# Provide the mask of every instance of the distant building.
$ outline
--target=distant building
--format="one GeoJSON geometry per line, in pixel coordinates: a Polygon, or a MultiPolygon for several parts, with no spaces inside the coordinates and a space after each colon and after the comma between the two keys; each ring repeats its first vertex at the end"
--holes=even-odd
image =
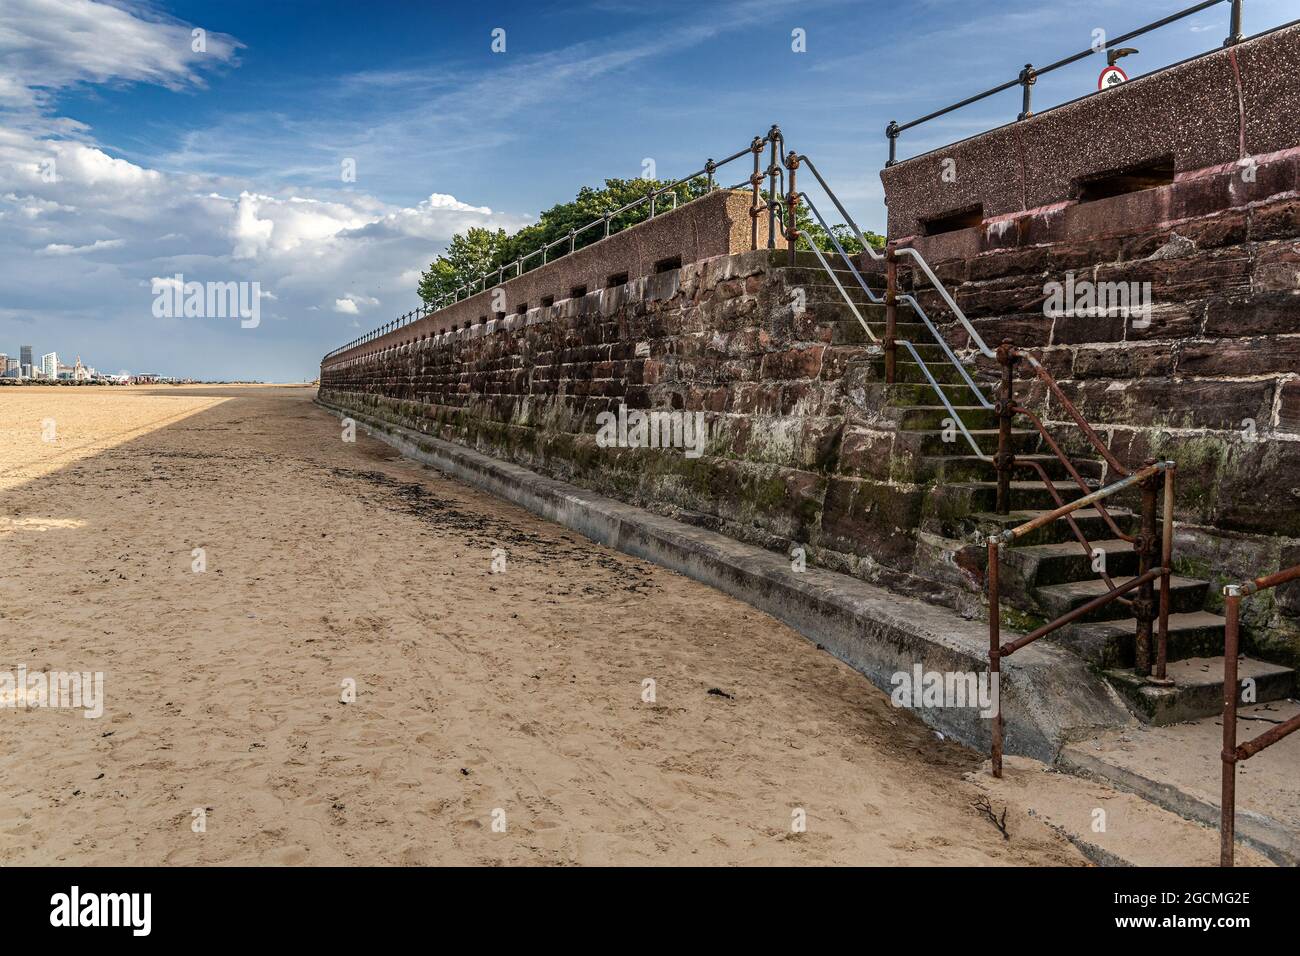
{"type": "Polygon", "coordinates": [[[59,366],[57,352],[43,354],[41,361],[42,377],[53,380],[58,378],[59,366]]]}
{"type": "Polygon", "coordinates": [[[12,357],[6,357],[4,375],[8,378],[20,378],[20,368],[19,359],[12,357]]]}
{"type": "MultiPolygon", "coordinates": [[[[32,346],[28,345],[20,346],[20,368],[29,368],[34,364],[32,356],[33,354],[32,346]]],[[[30,371],[25,373],[25,377],[30,377],[30,371]]]]}
{"type": "Polygon", "coordinates": [[[34,377],[35,371],[30,363],[20,365],[20,377],[29,379],[34,377]]]}

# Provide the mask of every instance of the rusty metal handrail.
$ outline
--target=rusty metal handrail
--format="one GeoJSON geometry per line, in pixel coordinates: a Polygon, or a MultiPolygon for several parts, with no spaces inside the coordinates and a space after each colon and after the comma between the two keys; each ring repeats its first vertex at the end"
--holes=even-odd
{"type": "MultiPolygon", "coordinates": [[[[1155,682],[1166,682],[1169,592],[1171,571],[1173,476],[1175,466],[1172,461],[1149,461],[1141,469],[1107,486],[1011,528],[988,536],[986,582],[989,606],[989,672],[1000,683],[1001,659],[1137,589],[1139,594],[1133,605],[1139,611],[1135,670],[1141,676],[1150,676],[1151,625],[1154,615],[1152,607],[1152,584],[1158,579],[1161,583],[1155,682]],[[1000,547],[1064,517],[1073,523],[1071,516],[1079,510],[1135,486],[1143,489],[1142,529],[1134,546],[1140,555],[1138,574],[1123,584],[1115,585],[1107,577],[1107,591],[1021,637],[1003,644],[1001,638],[1000,577],[1000,547]],[[1155,477],[1163,473],[1165,477],[1164,525],[1160,563],[1153,566],[1155,477]]],[[[999,691],[991,736],[991,763],[994,776],[1001,777],[1003,749],[1002,696],[999,691]]]]}
{"type": "MultiPolygon", "coordinates": [[[[913,348],[895,336],[896,319],[894,312],[898,301],[906,302],[921,319],[984,409],[1010,409],[1011,383],[1004,371],[1003,392],[997,403],[988,401],[914,295],[898,293],[896,264],[899,256],[910,258],[926,277],[980,353],[1005,365],[1024,357],[1043,381],[1090,443],[1117,474],[1126,475],[1130,472],[1111,452],[1046,369],[1034,356],[1012,347],[1006,339],[998,349],[991,348],[919,251],[911,247],[891,247],[884,253],[877,252],[865,239],[860,229],[808,156],[799,155],[796,164],[807,166],[848,225],[852,228],[870,257],[887,263],[887,289],[884,299],[887,310],[886,331],[884,342],[887,384],[893,384],[896,365],[896,346],[903,344],[921,366],[927,380],[959,426],[978,457],[998,463],[999,477],[998,511],[1005,514],[1009,509],[1009,477],[1015,463],[1010,453],[1010,416],[1006,415],[1006,426],[1001,428],[998,454],[991,458],[980,450],[941,389],[913,348]]],[[[1036,427],[1081,486],[1086,489],[1073,466],[1039,420],[1033,418],[1036,427]]],[[[843,258],[849,260],[818,212],[818,218],[843,258]]],[[[1127,539],[1106,513],[1103,518],[1121,538],[1127,539]]],[[[881,301],[858,276],[872,302],[881,301]]],[[[805,193],[801,197],[812,206],[805,193]]],[[[856,277],[858,271],[849,264],[856,277]]]]}
{"type": "Polygon", "coordinates": [[[1121,475],[1128,475],[1130,470],[1116,459],[1070,399],[1064,393],[1057,382],[1035,357],[1019,349],[1014,349],[1013,354],[1018,358],[1023,358],[1030,363],[1038,377],[1042,380],[1082,431],[1087,439],[1113,469],[1121,475]]]}
{"type": "MultiPolygon", "coordinates": [[[[1069,458],[1048,431],[1038,416],[1022,406],[1014,406],[1012,411],[1029,419],[1040,435],[1067,470],[1080,489],[1086,493],[1090,488],[1069,458]]],[[[1131,543],[1134,538],[1121,530],[1106,509],[1098,501],[1097,509],[1113,533],[1119,538],[1131,543]]],[[[1129,475],[1128,469],[1124,469],[1120,474],[1129,475]]]]}
{"type": "Polygon", "coordinates": [[[1051,511],[990,537],[1000,542],[1010,543],[1028,533],[1076,511],[1103,500],[1173,466],[1173,462],[1157,462],[1141,469],[1108,486],[1104,487],[1051,511]]]}
{"type": "MultiPolygon", "coordinates": [[[[1017,458],[1017,463],[1028,464],[1038,475],[1044,486],[1058,507],[1064,507],[1066,503],[1047,474],[1046,469],[1038,462],[1030,460],[1022,461],[1017,458]]],[[[1076,521],[1072,512],[1061,516],[1067,523],[1072,533],[1086,554],[1091,558],[1093,549],[1090,542],[1076,521]]],[[[1103,568],[1100,575],[1109,587],[1114,589],[1115,585],[1108,572],[1103,568]]],[[[1100,511],[1102,506],[1097,502],[1094,506],[1100,511]]]]}
{"type": "MultiPolygon", "coordinates": [[[[1010,513],[1011,476],[1015,467],[1032,467],[1058,508],[992,539],[990,559],[990,623],[995,632],[999,626],[996,548],[999,536],[1007,542],[1055,520],[1065,519],[1076,541],[1090,557],[1094,549],[1072,514],[1091,504],[1118,539],[1132,544],[1139,557],[1138,575],[1125,585],[1117,585],[1104,566],[1099,573],[1107,593],[1033,633],[1032,641],[1116,599],[1129,606],[1136,621],[1135,671],[1155,683],[1167,683],[1167,652],[1173,531],[1174,463],[1150,461],[1136,473],[1122,465],[1046,369],[1034,356],[1014,348],[1006,338],[996,350],[990,348],[918,250],[889,248],[884,254],[876,252],[810,159],[792,152],[787,159],[793,200],[789,223],[783,219],[792,251],[798,233],[792,228],[793,206],[805,201],[870,302],[880,303],[881,297],[871,290],[811,199],[794,189],[798,165],[806,165],[873,259],[886,261],[886,327],[884,340],[886,384],[895,383],[897,346],[904,346],[978,458],[993,463],[997,471],[996,512],[1010,513]],[[983,452],[913,343],[896,336],[896,306],[900,300],[909,303],[984,407],[998,412],[998,452],[992,457],[983,452]],[[989,403],[914,296],[898,294],[896,265],[899,254],[909,255],[949,308],[982,354],[996,358],[1002,369],[999,401],[989,403]],[[1014,402],[1014,365],[1023,357],[1091,445],[1120,480],[1094,491],[1036,414],[1014,402]],[[1026,416],[1084,496],[1067,505],[1042,463],[1011,453],[1012,423],[1017,413],[1026,416]],[[1137,535],[1124,533],[1102,502],[1133,485],[1142,488],[1141,525],[1137,535]],[[1163,533],[1156,540],[1156,476],[1164,472],[1163,533]],[[1152,629],[1157,619],[1155,675],[1151,676],[1152,629]],[[1154,605],[1151,583],[1160,579],[1159,610],[1154,605]],[[1136,588],[1141,590],[1133,600],[1123,596],[1136,588]]],[[[873,343],[880,344],[880,339],[868,326],[820,250],[813,244],[815,254],[873,343]]]]}
{"type": "Polygon", "coordinates": [[[1300,580],[1300,564],[1267,576],[1224,587],[1225,605],[1224,700],[1222,725],[1220,830],[1221,834],[1220,865],[1228,868],[1234,866],[1235,832],[1235,766],[1300,729],[1300,713],[1241,745],[1237,743],[1238,656],[1240,635],[1240,605],[1243,597],[1296,580],[1300,580]]]}
{"type": "MultiPolygon", "coordinates": [[[[791,153],[786,163],[791,167],[791,196],[806,203],[870,301],[880,303],[882,298],[870,289],[806,192],[793,193],[796,167],[806,165],[847,224],[853,229],[868,256],[887,263],[887,289],[883,299],[887,313],[884,343],[887,384],[894,384],[897,346],[901,345],[907,350],[978,459],[994,463],[998,471],[997,512],[1008,513],[1012,469],[1027,462],[1017,459],[1010,453],[1011,413],[1026,414],[1081,490],[1087,492],[1088,485],[1037,416],[1012,403],[1012,384],[1007,367],[1024,358],[1091,444],[1115,473],[1126,476],[1131,472],[1114,455],[1041,363],[1032,355],[1013,348],[1006,339],[996,351],[988,345],[920,252],[913,248],[891,248],[885,253],[877,252],[866,240],[860,228],[808,156],[791,153]],[[911,306],[984,409],[1000,411],[999,452],[991,457],[981,449],[913,344],[896,336],[896,304],[901,301],[911,306]],[[989,401],[915,297],[897,291],[896,260],[899,255],[911,258],[966,332],[972,344],[985,356],[995,358],[1004,365],[1003,392],[997,403],[989,401]]],[[[868,327],[819,250],[814,248],[819,260],[874,343],[881,341],[868,327]]],[[[1132,542],[1132,537],[1121,531],[1105,507],[1098,507],[1104,521],[1120,539],[1132,542]]]]}

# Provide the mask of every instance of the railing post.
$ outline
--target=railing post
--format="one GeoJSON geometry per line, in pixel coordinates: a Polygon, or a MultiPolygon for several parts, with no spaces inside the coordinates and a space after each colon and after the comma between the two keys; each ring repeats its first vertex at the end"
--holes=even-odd
{"type": "Polygon", "coordinates": [[[1019,75],[1019,80],[1022,86],[1023,93],[1022,98],[1022,110],[1017,119],[1024,120],[1033,116],[1032,107],[1032,87],[1036,82],[1037,74],[1032,64],[1026,64],[1024,68],[1019,75]]]}
{"type": "Polygon", "coordinates": [[[1231,868],[1234,864],[1235,820],[1235,765],[1237,761],[1236,723],[1237,719],[1237,659],[1239,647],[1239,625],[1241,594],[1239,585],[1230,585],[1224,588],[1225,600],[1225,640],[1223,686],[1222,740],[1221,817],[1220,823],[1221,839],[1220,866],[1231,868]]]}
{"type": "Polygon", "coordinates": [[[1231,7],[1231,16],[1229,36],[1224,40],[1224,46],[1231,46],[1242,42],[1244,38],[1243,29],[1243,0],[1232,0],[1231,7]]]}
{"type": "Polygon", "coordinates": [[[1168,628],[1170,608],[1170,581],[1172,569],[1173,523],[1175,491],[1175,468],[1170,461],[1165,471],[1164,488],[1161,563],[1162,570],[1159,615],[1159,626],[1156,663],[1156,681],[1167,682],[1168,636],[1168,628]]]}
{"type": "Polygon", "coordinates": [[[797,153],[790,151],[787,155],[786,162],[789,173],[789,183],[786,198],[787,213],[786,236],[788,252],[788,262],[790,266],[794,266],[796,259],[796,246],[800,234],[797,223],[797,214],[799,206],[799,196],[796,181],[798,168],[800,161],[797,153]]]}
{"type": "Polygon", "coordinates": [[[988,540],[987,583],[989,606],[989,680],[995,688],[997,703],[991,729],[991,765],[993,776],[1000,778],[1002,774],[1003,727],[1002,722],[1002,697],[1000,681],[1000,612],[999,543],[995,537],[988,540]]]}
{"type": "MultiPolygon", "coordinates": [[[[1138,554],[1138,576],[1145,574],[1155,566],[1160,547],[1156,530],[1156,475],[1151,475],[1140,482],[1141,498],[1140,529],[1133,546],[1138,554]]],[[[1155,617],[1154,586],[1150,580],[1140,585],[1131,606],[1136,622],[1135,675],[1148,678],[1151,674],[1152,624],[1155,617]]],[[[1144,468],[1156,464],[1156,459],[1146,459],[1144,468]]]]}
{"type": "Polygon", "coordinates": [[[887,386],[896,382],[896,355],[897,351],[896,338],[897,308],[897,260],[894,245],[887,246],[886,257],[886,278],[887,282],[885,299],[886,313],[886,322],[883,346],[885,358],[885,379],[887,386]]]}
{"type": "Polygon", "coordinates": [[[780,167],[778,163],[778,141],[780,137],[780,128],[774,123],[768,133],[770,147],[769,152],[769,166],[768,170],[769,180],[768,215],[768,249],[776,249],[776,224],[777,182],[780,167]]]}
{"type": "Polygon", "coordinates": [[[759,200],[762,177],[760,166],[760,159],[763,143],[762,138],[755,136],[751,144],[751,151],[753,155],[753,172],[750,179],[752,190],[752,198],[750,211],[751,221],[751,250],[758,250],[758,219],[760,212],[759,200]]]}
{"type": "Polygon", "coordinates": [[[996,513],[1004,515],[1010,512],[1010,486],[1015,456],[1012,451],[1012,429],[1014,397],[1014,366],[1017,360],[1009,339],[1003,339],[996,353],[998,361],[1002,367],[999,399],[995,406],[999,421],[998,449],[994,459],[997,476],[996,513]]]}
{"type": "Polygon", "coordinates": [[[714,176],[716,168],[716,163],[711,157],[706,161],[705,168],[707,175],[707,191],[712,192],[715,187],[714,176]]]}
{"type": "Polygon", "coordinates": [[[899,126],[896,121],[891,120],[886,129],[886,134],[889,140],[889,157],[885,167],[890,167],[896,164],[896,151],[897,139],[900,133],[899,126]]]}

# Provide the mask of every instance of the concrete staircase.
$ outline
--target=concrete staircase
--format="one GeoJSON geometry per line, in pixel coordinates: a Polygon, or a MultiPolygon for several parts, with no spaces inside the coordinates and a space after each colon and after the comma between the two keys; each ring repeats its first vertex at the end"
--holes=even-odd
{"type": "MultiPolygon", "coordinates": [[[[1084,494],[1035,429],[1016,428],[1011,437],[1019,468],[1012,481],[1010,515],[995,514],[996,472],[992,463],[975,455],[911,355],[900,346],[896,359],[896,384],[883,387],[883,415],[894,424],[902,440],[896,447],[911,449],[910,482],[932,486],[920,531],[942,541],[950,559],[962,552],[982,566],[982,549],[971,546],[977,534],[1012,528],[1058,506],[1030,462],[1040,464],[1065,503],[1084,494]]],[[[1133,675],[1136,622],[1125,599],[1118,600],[1045,638],[1070,649],[1098,670],[1117,688],[1141,720],[1158,725],[1218,715],[1222,708],[1224,619],[1206,610],[1209,582],[1175,574],[1171,579],[1168,655],[1171,686],[1155,686],[1133,675]]],[[[1117,584],[1137,574],[1138,559],[1131,543],[1118,537],[1101,512],[1091,507],[1075,513],[1075,521],[1089,542],[1087,551],[1063,519],[1046,525],[1005,549],[1002,570],[1003,622],[1027,631],[1064,614],[1107,591],[1091,548],[1104,552],[1104,569],[1117,584]]],[[[998,423],[995,412],[980,405],[931,334],[905,304],[898,305],[896,335],[912,342],[983,453],[992,456],[997,451],[998,423]]],[[[841,293],[811,255],[802,253],[787,282],[802,287],[819,326],[831,329],[831,344],[871,344],[841,293]]],[[[1240,661],[1243,693],[1258,703],[1287,698],[1296,690],[1294,670],[1258,660],[1240,661]]],[[[835,269],[836,277],[875,335],[884,340],[885,307],[871,303],[848,268],[835,269]]],[[[1105,463],[1096,459],[1071,460],[1090,488],[1101,487],[1105,463]]],[[[1120,532],[1133,535],[1137,518],[1131,509],[1111,503],[1104,506],[1120,532]]],[[[968,365],[967,370],[990,402],[995,398],[996,384],[968,365]]],[[[884,356],[869,360],[873,379],[884,382],[884,356]]],[[[867,278],[873,290],[883,295],[883,277],[867,278]]]]}

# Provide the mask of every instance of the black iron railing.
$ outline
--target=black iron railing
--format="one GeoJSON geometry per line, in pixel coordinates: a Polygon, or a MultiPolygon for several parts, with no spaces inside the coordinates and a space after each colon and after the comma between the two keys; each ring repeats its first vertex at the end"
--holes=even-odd
{"type": "Polygon", "coordinates": [[[1017,121],[1026,119],[1033,115],[1032,104],[1032,89],[1038,77],[1092,56],[1109,51],[1130,40],[1222,3],[1231,3],[1231,19],[1229,33],[1223,45],[1228,47],[1244,40],[1242,29],[1242,0],[1204,0],[1204,1],[1159,20],[1057,61],[1045,67],[1037,67],[1027,63],[1017,77],[995,87],[903,124],[892,120],[884,131],[889,141],[889,158],[886,166],[897,164],[896,151],[898,137],[903,132],[962,108],[1018,86],[1022,87],[1022,108],[1017,121]]]}

